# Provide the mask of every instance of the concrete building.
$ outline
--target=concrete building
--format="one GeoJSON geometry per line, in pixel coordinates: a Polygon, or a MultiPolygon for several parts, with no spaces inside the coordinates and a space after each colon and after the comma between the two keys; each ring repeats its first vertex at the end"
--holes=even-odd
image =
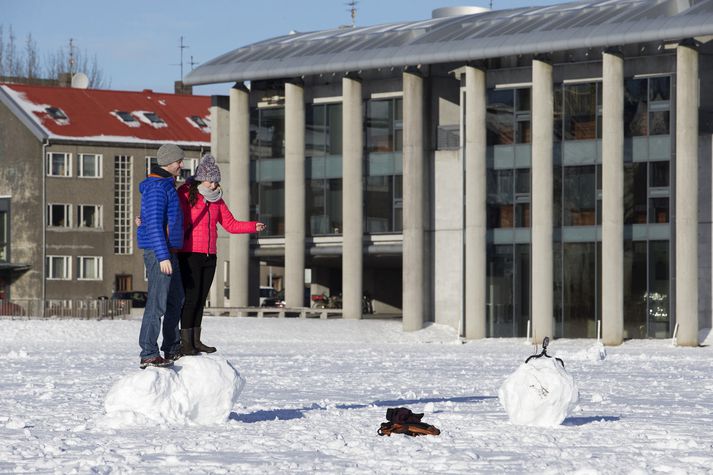
{"type": "Polygon", "coordinates": [[[228,96],[217,98],[214,120],[217,156],[230,163],[231,206],[241,219],[256,218],[269,224],[268,236],[252,242],[242,236],[229,241],[230,284],[233,303],[248,304],[257,261],[283,266],[287,305],[301,305],[304,283],[342,293],[345,318],[360,318],[362,293],[369,293],[377,305],[402,311],[404,330],[420,329],[428,320],[453,326],[468,338],[524,336],[530,325],[533,337],[596,337],[600,323],[605,344],[619,344],[626,338],[668,338],[677,327],[678,344],[697,345],[699,329],[711,327],[711,146],[713,95],[704,85],[713,81],[710,54],[713,50],[713,0],[593,0],[558,5],[493,11],[447,8],[422,21],[289,34],[236,49],[198,67],[185,78],[187,85],[236,81],[228,96]]]}
{"type": "Polygon", "coordinates": [[[111,295],[114,290],[147,290],[141,251],[136,246],[134,218],[140,211],[139,183],[146,175],[148,167],[162,143],[173,142],[186,149],[185,176],[190,175],[203,152],[210,150],[210,97],[155,93],[149,90],[132,92],[11,84],[0,84],[0,299],[88,299],[111,295]]]}

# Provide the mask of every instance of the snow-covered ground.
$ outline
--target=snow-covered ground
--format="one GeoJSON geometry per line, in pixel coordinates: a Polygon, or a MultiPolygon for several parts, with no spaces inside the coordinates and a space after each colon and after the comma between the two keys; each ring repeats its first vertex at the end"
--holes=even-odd
{"type": "Polygon", "coordinates": [[[215,346],[247,382],[227,421],[210,425],[141,425],[111,428],[102,423],[106,396],[116,382],[139,371],[137,338],[141,321],[84,321],[0,320],[0,473],[129,473],[452,473],[713,473],[713,347],[674,348],[669,341],[630,341],[619,347],[610,347],[604,360],[592,357],[593,340],[554,340],[548,351],[563,359],[579,390],[579,401],[560,427],[542,428],[512,425],[497,396],[502,384],[534,350],[520,339],[486,340],[461,344],[451,329],[436,324],[416,333],[401,333],[400,321],[370,320],[365,321],[233,318],[213,318],[204,321],[204,341],[215,346]],[[423,421],[439,428],[442,435],[411,438],[401,435],[377,436],[387,408],[401,406],[425,413],[423,421]]]}

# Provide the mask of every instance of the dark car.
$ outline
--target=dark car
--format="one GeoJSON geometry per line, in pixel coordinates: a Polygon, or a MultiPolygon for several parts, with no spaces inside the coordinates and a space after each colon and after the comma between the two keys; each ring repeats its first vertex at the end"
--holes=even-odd
{"type": "Polygon", "coordinates": [[[147,299],[147,292],[141,291],[119,291],[117,292],[113,292],[111,298],[117,300],[131,300],[133,308],[145,308],[146,303],[147,299]]]}

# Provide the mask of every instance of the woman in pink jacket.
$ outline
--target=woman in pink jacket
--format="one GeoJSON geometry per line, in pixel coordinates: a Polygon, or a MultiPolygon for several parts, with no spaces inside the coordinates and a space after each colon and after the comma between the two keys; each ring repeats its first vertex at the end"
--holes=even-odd
{"type": "Polygon", "coordinates": [[[180,269],[185,296],[181,317],[181,355],[194,355],[200,352],[215,353],[216,348],[204,345],[201,341],[201,325],[205,303],[215,274],[216,262],[217,224],[220,223],[223,228],[230,233],[254,233],[266,229],[263,223],[251,221],[243,222],[235,219],[222,198],[221,178],[220,171],[212,155],[206,153],[201,160],[196,170],[195,176],[189,178],[177,191],[184,217],[184,244],[178,255],[180,269]]]}

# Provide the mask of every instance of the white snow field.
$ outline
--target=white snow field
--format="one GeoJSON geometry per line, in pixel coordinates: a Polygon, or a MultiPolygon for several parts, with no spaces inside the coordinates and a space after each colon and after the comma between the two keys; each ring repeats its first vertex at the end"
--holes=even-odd
{"type": "MultiPolygon", "coordinates": [[[[318,320],[209,317],[203,323],[203,341],[218,347],[215,363],[226,359],[247,383],[226,418],[222,418],[223,397],[212,417],[179,417],[158,423],[118,418],[121,424],[108,424],[104,405],[111,388],[124,378],[138,378],[138,320],[112,321],[0,320],[0,473],[401,473],[581,473],[713,473],[713,347],[677,348],[669,340],[630,341],[619,347],[607,347],[603,361],[593,340],[553,340],[547,352],[562,358],[579,391],[579,400],[561,425],[549,428],[513,425],[497,397],[500,386],[535,350],[521,339],[490,339],[462,344],[450,328],[434,325],[415,333],[402,333],[400,320],[318,320]],[[422,420],[439,428],[442,435],[411,438],[400,434],[384,437],[376,435],[388,407],[406,407],[425,414],[422,420]]],[[[174,369],[145,369],[172,372],[194,368],[180,378],[211,401],[207,386],[233,385],[215,376],[201,376],[205,362],[186,362],[174,369]]]]}

